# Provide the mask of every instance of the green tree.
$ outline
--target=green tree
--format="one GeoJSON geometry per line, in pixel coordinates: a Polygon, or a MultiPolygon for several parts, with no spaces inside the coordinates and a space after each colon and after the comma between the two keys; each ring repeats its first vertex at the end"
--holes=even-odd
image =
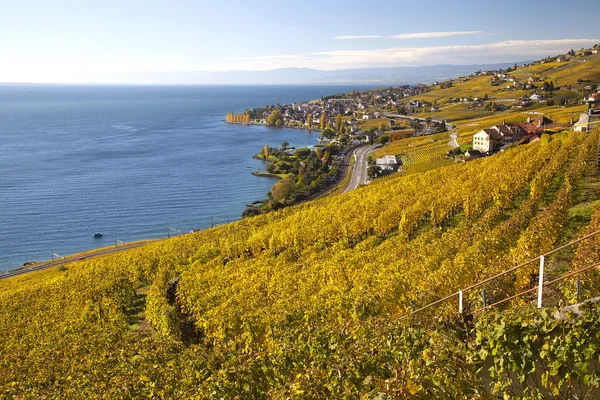
{"type": "Polygon", "coordinates": [[[381,135],[377,140],[377,144],[378,143],[384,144],[390,141],[390,136],[386,134],[383,134],[385,135],[381,135]]]}
{"type": "Polygon", "coordinates": [[[275,110],[271,112],[266,121],[268,125],[273,126],[279,126],[283,123],[282,119],[282,115],[280,111],[279,110],[275,110]]]}
{"type": "Polygon", "coordinates": [[[381,168],[379,166],[375,165],[372,165],[367,168],[367,174],[369,178],[369,179],[373,179],[380,175],[381,172],[381,168]]]}
{"type": "Polygon", "coordinates": [[[329,139],[331,139],[335,138],[336,134],[336,131],[330,127],[327,127],[322,131],[321,136],[321,137],[329,139]]]}
{"type": "Polygon", "coordinates": [[[326,116],[324,112],[321,116],[320,121],[320,127],[323,131],[326,127],[326,116]]]}
{"type": "Polygon", "coordinates": [[[296,192],[296,187],[294,179],[295,177],[290,174],[286,178],[282,180],[277,183],[272,187],[271,194],[274,200],[281,203],[292,202],[296,192]]]}

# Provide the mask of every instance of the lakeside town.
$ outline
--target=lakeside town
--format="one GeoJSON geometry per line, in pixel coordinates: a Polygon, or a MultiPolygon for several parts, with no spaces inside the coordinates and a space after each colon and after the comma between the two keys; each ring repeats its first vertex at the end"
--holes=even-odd
{"type": "Polygon", "coordinates": [[[265,160],[265,171],[254,171],[254,175],[275,177],[281,179],[267,195],[268,201],[247,208],[244,215],[253,215],[296,203],[329,191],[344,180],[346,172],[364,175],[357,184],[365,184],[374,179],[386,176],[398,171],[405,172],[408,165],[435,158],[435,162],[464,162],[491,155],[517,145],[538,141],[542,136],[567,130],[588,131],[600,122],[600,74],[590,79],[552,79],[547,76],[550,69],[559,70],[581,65],[600,65],[599,44],[589,49],[582,49],[501,70],[478,70],[467,76],[432,84],[403,85],[386,88],[329,95],[310,101],[271,105],[247,110],[242,114],[228,113],[225,122],[320,131],[319,144],[312,149],[293,149],[284,144],[278,148],[264,147],[256,157],[265,160]],[[360,165],[347,168],[355,159],[355,149],[366,146],[373,146],[360,165]],[[402,141],[423,138],[419,144],[400,150],[402,141]],[[431,157],[414,156],[420,145],[425,146],[431,157]]]}

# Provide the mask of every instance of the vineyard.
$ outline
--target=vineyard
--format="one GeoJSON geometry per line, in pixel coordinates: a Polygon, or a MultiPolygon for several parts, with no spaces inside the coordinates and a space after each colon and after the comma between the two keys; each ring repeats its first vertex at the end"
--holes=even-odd
{"type": "Polygon", "coordinates": [[[377,150],[373,153],[373,157],[377,158],[387,154],[397,155],[401,155],[404,163],[403,171],[407,173],[413,173],[426,171],[435,168],[451,164],[451,160],[445,158],[446,154],[450,148],[448,144],[449,138],[449,133],[440,133],[421,137],[415,137],[394,142],[383,147],[377,150]]]}
{"type": "Polygon", "coordinates": [[[451,161],[444,158],[451,148],[447,143],[441,142],[419,147],[419,148],[406,154],[409,159],[409,163],[406,166],[406,172],[408,173],[421,172],[433,168],[435,162],[440,164],[435,166],[449,165],[451,161]]]}
{"type": "MultiPolygon", "coordinates": [[[[525,299],[503,305],[504,313],[472,314],[459,318],[453,303],[408,320],[399,320],[402,315],[569,241],[600,228],[600,180],[596,165],[599,131],[590,134],[560,133],[486,158],[392,178],[349,192],[103,257],[0,281],[0,398],[322,398],[491,398],[596,397],[600,380],[596,363],[600,360],[600,313],[593,307],[579,319],[562,321],[531,309],[525,299]]],[[[572,270],[600,261],[597,238],[549,262],[548,274],[572,270]]],[[[432,144],[431,138],[415,138],[393,146],[404,146],[414,169],[447,151],[447,133],[432,144]]],[[[530,288],[531,271],[524,271],[487,287],[491,299],[530,288]]],[[[573,280],[555,288],[553,306],[576,302],[573,280]]],[[[598,296],[600,289],[598,270],[591,270],[583,279],[585,296],[598,296]]],[[[465,299],[471,310],[482,307],[479,292],[465,299]]]]}
{"type": "MultiPolygon", "coordinates": [[[[445,156],[450,149],[448,144],[449,136],[447,132],[423,137],[414,137],[409,139],[397,141],[387,145],[374,152],[373,157],[380,157],[387,154],[396,155],[402,155],[407,162],[402,170],[406,173],[423,172],[435,168],[448,165],[453,163],[445,156]]],[[[520,111],[497,114],[475,119],[460,120],[455,122],[456,130],[459,134],[456,142],[460,145],[471,144],[473,135],[481,130],[506,123],[526,122],[528,118],[534,118],[539,115],[545,115],[556,122],[567,123],[572,120],[576,121],[581,113],[585,111],[586,106],[565,107],[543,107],[534,113],[520,111]]]]}

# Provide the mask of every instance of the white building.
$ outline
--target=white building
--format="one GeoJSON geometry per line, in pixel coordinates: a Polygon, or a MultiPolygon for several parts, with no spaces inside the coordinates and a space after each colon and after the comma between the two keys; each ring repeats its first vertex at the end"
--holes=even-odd
{"type": "Polygon", "coordinates": [[[494,151],[495,143],[498,137],[498,132],[492,129],[484,129],[473,136],[473,150],[479,151],[483,153],[490,153],[494,151]]]}
{"type": "Polygon", "coordinates": [[[378,158],[376,160],[376,165],[380,167],[382,171],[394,171],[397,169],[398,165],[395,156],[391,155],[385,155],[384,157],[378,158]]]}
{"type": "Polygon", "coordinates": [[[600,123],[600,115],[594,115],[590,109],[590,112],[581,114],[579,120],[575,123],[574,128],[574,132],[586,132],[596,126],[600,123]]]}
{"type": "Polygon", "coordinates": [[[535,93],[529,97],[530,100],[535,101],[539,101],[543,99],[543,96],[537,93],[535,93]]]}
{"type": "Polygon", "coordinates": [[[499,150],[504,146],[517,142],[522,139],[525,133],[522,128],[517,125],[504,125],[494,126],[489,129],[484,129],[473,136],[473,149],[485,153],[492,153],[499,150]]]}

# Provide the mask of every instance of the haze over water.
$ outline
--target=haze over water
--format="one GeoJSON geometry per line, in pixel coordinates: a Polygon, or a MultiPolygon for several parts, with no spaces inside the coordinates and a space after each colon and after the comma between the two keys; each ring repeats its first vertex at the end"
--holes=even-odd
{"type": "Polygon", "coordinates": [[[265,143],[278,147],[284,140],[297,147],[315,144],[319,134],[298,130],[274,129],[257,126],[228,125],[220,122],[228,111],[243,112],[246,108],[318,98],[324,95],[366,88],[341,86],[0,86],[0,271],[18,267],[26,261],[50,259],[53,252],[63,255],[115,244],[115,240],[128,241],[167,236],[168,227],[186,230],[208,227],[211,216],[229,220],[239,219],[247,203],[263,198],[275,181],[271,179],[251,176],[250,171],[264,167],[262,162],[251,158],[265,143]],[[104,232],[104,238],[93,239],[93,232],[104,232]]]}

